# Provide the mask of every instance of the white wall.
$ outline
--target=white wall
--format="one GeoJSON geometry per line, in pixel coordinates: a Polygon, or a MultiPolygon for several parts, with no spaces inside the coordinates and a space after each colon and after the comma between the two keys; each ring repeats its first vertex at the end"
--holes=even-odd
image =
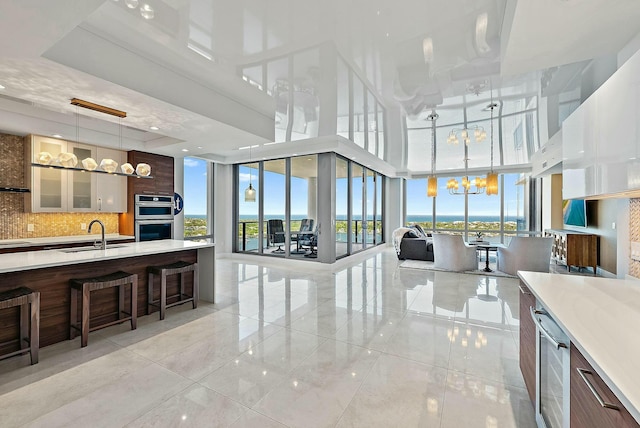
{"type": "Polygon", "coordinates": [[[392,243],[392,231],[403,225],[404,214],[403,209],[403,191],[405,183],[404,179],[400,178],[387,178],[385,182],[385,208],[384,227],[385,243],[392,243]]]}
{"type": "Polygon", "coordinates": [[[214,193],[215,197],[214,208],[214,223],[215,227],[214,234],[216,246],[216,255],[229,254],[232,252],[233,235],[233,190],[234,186],[233,177],[233,165],[214,164],[214,193]]]}

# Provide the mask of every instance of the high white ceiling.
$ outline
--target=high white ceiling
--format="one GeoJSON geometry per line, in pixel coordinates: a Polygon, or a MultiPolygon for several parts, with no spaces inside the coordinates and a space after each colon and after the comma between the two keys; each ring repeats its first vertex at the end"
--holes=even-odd
{"type": "Polygon", "coordinates": [[[73,96],[126,111],[122,144],[118,138],[118,119],[82,110],[81,139],[101,145],[119,146],[178,156],[195,155],[223,162],[238,159],[238,148],[273,141],[274,99],[239,78],[238,67],[331,41],[360,75],[369,79],[387,107],[401,106],[413,117],[428,108],[450,104],[445,100],[487,90],[488,86],[508,94],[539,92],[541,73],[546,69],[618,52],[640,29],[640,1],[628,0],[394,0],[140,0],[137,8],[129,8],[124,0],[3,0],[0,16],[0,86],[0,131],[15,133],[61,134],[66,138],[75,138],[75,108],[67,103],[73,96]],[[150,20],[143,19],[138,8],[144,3],[152,5],[155,17],[150,20]],[[161,129],[150,132],[151,125],[161,129]]]}

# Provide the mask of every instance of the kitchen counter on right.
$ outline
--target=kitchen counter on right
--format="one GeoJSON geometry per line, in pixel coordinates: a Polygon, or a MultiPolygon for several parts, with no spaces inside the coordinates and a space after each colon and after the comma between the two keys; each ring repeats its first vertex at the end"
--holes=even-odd
{"type": "MultiPolygon", "coordinates": [[[[578,349],[635,419],[640,422],[640,285],[638,281],[520,271],[518,275],[536,298],[568,335],[573,345],[578,349]]],[[[521,319],[529,314],[520,314],[521,319]]]]}

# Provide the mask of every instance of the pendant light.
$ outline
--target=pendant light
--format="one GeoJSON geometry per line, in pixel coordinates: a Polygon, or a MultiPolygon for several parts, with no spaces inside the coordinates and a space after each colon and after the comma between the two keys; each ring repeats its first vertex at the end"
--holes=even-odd
{"type": "Polygon", "coordinates": [[[431,114],[427,116],[427,120],[430,120],[432,123],[432,130],[431,153],[431,174],[428,178],[427,189],[427,197],[437,197],[437,178],[435,175],[435,158],[436,128],[436,121],[439,116],[435,112],[433,109],[431,114]]]}
{"type": "Polygon", "coordinates": [[[494,109],[498,107],[498,104],[493,102],[492,89],[491,91],[491,102],[489,106],[491,118],[490,121],[490,129],[491,151],[491,167],[490,171],[487,175],[486,180],[486,195],[498,195],[498,175],[493,171],[494,149],[494,140],[493,123],[494,109]]]}
{"type": "Polygon", "coordinates": [[[245,190],[244,194],[244,198],[245,202],[255,202],[256,200],[256,191],[252,186],[251,159],[252,161],[251,150],[252,146],[250,144],[249,148],[250,152],[250,161],[249,165],[250,177],[250,181],[249,185],[245,190]]]}

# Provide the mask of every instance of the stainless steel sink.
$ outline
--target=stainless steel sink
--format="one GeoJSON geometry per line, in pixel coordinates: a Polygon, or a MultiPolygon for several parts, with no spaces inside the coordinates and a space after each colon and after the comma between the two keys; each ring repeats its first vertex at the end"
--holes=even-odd
{"type": "MultiPolygon", "coordinates": [[[[96,247],[91,246],[89,247],[80,247],[64,249],[57,250],[66,253],[73,253],[91,251],[100,251],[100,248],[96,248],[96,247]]],[[[126,246],[124,245],[107,245],[107,249],[117,248],[121,248],[126,246]]]]}

